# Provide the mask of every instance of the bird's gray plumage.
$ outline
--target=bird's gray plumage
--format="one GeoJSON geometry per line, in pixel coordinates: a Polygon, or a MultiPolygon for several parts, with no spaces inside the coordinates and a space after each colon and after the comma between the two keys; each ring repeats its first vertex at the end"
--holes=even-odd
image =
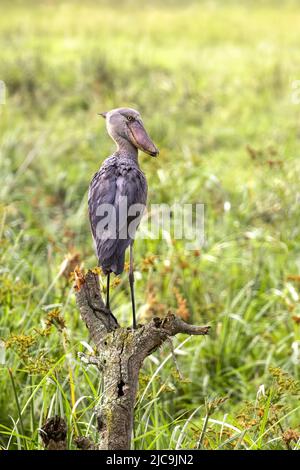
{"type": "Polygon", "coordinates": [[[147,182],[144,174],[140,169],[138,163],[129,155],[116,152],[105,160],[100,169],[94,176],[90,185],[88,202],[91,227],[95,243],[95,247],[100,265],[105,273],[112,272],[119,275],[124,269],[125,251],[133,239],[128,233],[128,227],[134,217],[129,216],[125,219],[127,238],[119,239],[120,230],[125,227],[119,227],[120,213],[120,197],[127,197],[127,209],[134,204],[146,205],[147,197],[147,182]],[[103,237],[96,230],[98,224],[103,219],[104,215],[97,215],[97,209],[102,204],[111,204],[115,209],[117,227],[116,238],[111,239],[103,237]]]}

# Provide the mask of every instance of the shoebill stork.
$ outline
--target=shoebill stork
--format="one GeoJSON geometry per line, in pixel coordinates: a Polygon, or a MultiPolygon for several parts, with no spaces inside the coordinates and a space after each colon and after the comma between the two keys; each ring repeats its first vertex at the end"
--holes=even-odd
{"type": "Polygon", "coordinates": [[[118,275],[124,271],[125,251],[129,246],[130,252],[129,277],[133,319],[133,328],[136,328],[133,263],[133,251],[134,235],[147,201],[147,182],[144,174],[139,167],[138,158],[138,149],[154,157],[158,156],[159,151],[151,140],[146,131],[140,115],[136,110],[128,108],[119,108],[100,114],[105,118],[107,131],[109,135],[116,144],[116,151],[105,160],[99,170],[94,176],[90,184],[88,200],[90,223],[99,265],[107,278],[106,307],[110,310],[109,290],[111,273],[118,275]],[[138,207],[138,211],[130,211],[132,207],[138,207]]]}

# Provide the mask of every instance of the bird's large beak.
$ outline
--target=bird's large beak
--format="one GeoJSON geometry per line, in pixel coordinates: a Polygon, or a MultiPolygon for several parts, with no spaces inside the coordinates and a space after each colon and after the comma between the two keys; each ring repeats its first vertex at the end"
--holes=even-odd
{"type": "Polygon", "coordinates": [[[129,135],[131,142],[138,148],[142,151],[154,157],[158,156],[159,151],[150,138],[147,133],[141,121],[136,120],[128,123],[129,135]]]}

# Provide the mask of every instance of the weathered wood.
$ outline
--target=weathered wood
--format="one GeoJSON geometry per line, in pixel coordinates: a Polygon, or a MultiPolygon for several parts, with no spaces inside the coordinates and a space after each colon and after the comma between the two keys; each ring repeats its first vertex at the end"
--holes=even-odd
{"type": "Polygon", "coordinates": [[[201,327],[187,324],[169,312],[164,319],[154,318],[148,324],[140,326],[135,330],[128,328],[121,328],[114,316],[105,307],[101,296],[99,282],[97,273],[90,271],[85,275],[77,269],[76,273],[76,299],[82,318],[86,324],[97,350],[97,355],[89,360],[88,356],[81,355],[82,361],[96,364],[102,376],[104,384],[104,397],[100,407],[96,410],[98,427],[100,435],[99,443],[95,445],[87,441],[89,448],[112,450],[119,450],[130,449],[133,425],[134,409],[138,385],[139,372],[145,358],[152,353],[165,341],[172,336],[181,333],[192,335],[207,335],[209,331],[209,326],[201,327]]]}
{"type": "Polygon", "coordinates": [[[67,437],[67,426],[64,419],[56,415],[56,416],[52,417],[48,419],[40,430],[40,435],[46,450],[66,450],[67,448],[66,435],[67,437]]]}

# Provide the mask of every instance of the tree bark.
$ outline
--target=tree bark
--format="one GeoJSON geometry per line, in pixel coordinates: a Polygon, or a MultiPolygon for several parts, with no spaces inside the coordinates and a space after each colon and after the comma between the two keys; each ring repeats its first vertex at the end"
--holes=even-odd
{"type": "Polygon", "coordinates": [[[104,397],[102,403],[96,411],[98,428],[100,435],[99,443],[95,444],[86,439],[79,439],[78,447],[83,448],[109,450],[123,450],[130,449],[134,415],[134,409],[138,385],[139,373],[145,358],[156,350],[164,341],[178,333],[183,333],[191,335],[207,335],[209,331],[209,326],[201,327],[187,324],[169,312],[164,319],[154,318],[146,325],[139,325],[135,331],[130,328],[121,328],[116,319],[110,311],[106,309],[101,296],[98,276],[97,272],[89,271],[84,275],[79,269],[75,269],[75,278],[76,301],[82,318],[86,325],[97,350],[97,356],[79,355],[84,362],[95,364],[98,368],[104,383],[104,397]]]}

